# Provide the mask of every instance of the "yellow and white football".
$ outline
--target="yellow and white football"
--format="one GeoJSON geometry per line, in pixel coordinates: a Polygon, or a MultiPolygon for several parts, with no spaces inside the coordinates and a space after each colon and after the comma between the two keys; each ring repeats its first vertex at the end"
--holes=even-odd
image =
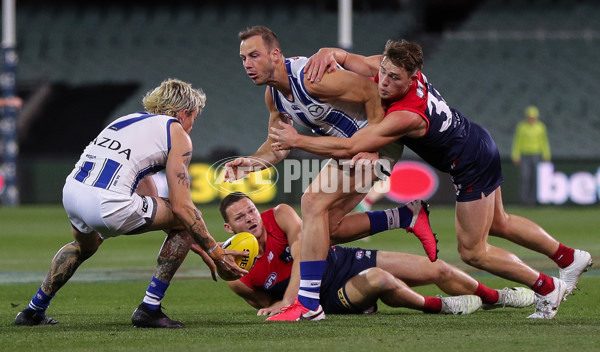
{"type": "Polygon", "coordinates": [[[253,234],[246,232],[241,232],[231,237],[224,242],[222,246],[223,249],[229,249],[239,251],[245,251],[249,252],[249,255],[241,256],[236,257],[236,264],[241,268],[249,271],[255,263],[257,256],[259,252],[259,247],[258,242],[256,238],[253,234]]]}

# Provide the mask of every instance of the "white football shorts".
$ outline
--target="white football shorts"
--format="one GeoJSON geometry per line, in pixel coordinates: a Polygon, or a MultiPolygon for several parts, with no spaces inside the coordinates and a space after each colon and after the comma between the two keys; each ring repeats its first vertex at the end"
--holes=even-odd
{"type": "Polygon", "coordinates": [[[123,194],[84,184],[68,176],[63,191],[63,204],[71,223],[78,231],[85,233],[98,232],[102,238],[115,237],[121,235],[128,234],[142,226],[152,222],[155,216],[157,205],[152,197],[141,196],[135,193],[133,195],[123,194]]]}

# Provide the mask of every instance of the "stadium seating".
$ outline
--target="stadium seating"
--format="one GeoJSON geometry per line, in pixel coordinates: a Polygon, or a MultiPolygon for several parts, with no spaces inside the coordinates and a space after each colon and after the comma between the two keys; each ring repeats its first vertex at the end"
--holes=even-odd
{"type": "MultiPolygon", "coordinates": [[[[139,109],[142,95],[165,78],[176,77],[203,88],[207,94],[207,105],[200,122],[192,132],[195,143],[195,157],[205,158],[214,150],[226,145],[244,154],[253,152],[265,138],[267,112],[263,102],[264,90],[247,79],[238,56],[237,32],[255,24],[265,24],[279,34],[285,55],[310,55],[320,47],[337,45],[337,14],[316,3],[273,6],[267,9],[226,3],[218,6],[211,2],[197,6],[190,4],[143,6],[139,4],[98,6],[82,4],[55,6],[48,4],[18,6],[17,34],[20,62],[17,79],[21,82],[67,82],[71,84],[135,82],[139,84],[139,91],[121,105],[107,119],[139,109]]],[[[436,49],[425,52],[425,72],[451,105],[458,107],[470,118],[488,127],[498,142],[503,158],[509,155],[514,125],[521,119],[526,104],[539,105],[542,120],[547,124],[555,157],[599,158],[600,148],[584,148],[597,138],[599,102],[594,96],[600,71],[596,58],[600,57],[600,4],[591,0],[537,0],[523,1],[489,0],[483,2],[459,28],[443,34],[436,49]]],[[[411,13],[375,10],[354,13],[354,51],[365,55],[381,52],[387,39],[404,37],[417,28],[416,20],[411,13]],[[388,21],[391,15],[398,18],[388,21]]]]}
{"type": "MultiPolygon", "coordinates": [[[[268,9],[225,4],[217,6],[209,3],[199,7],[187,4],[142,6],[138,5],[79,6],[23,5],[18,8],[18,37],[20,60],[18,79],[24,82],[38,82],[57,81],[75,84],[110,82],[135,82],[140,84],[139,92],[121,105],[108,120],[118,115],[141,109],[140,102],[142,94],[170,76],[180,78],[204,89],[207,94],[207,106],[200,122],[192,132],[196,145],[195,156],[205,157],[214,149],[224,145],[238,149],[240,153],[252,153],[265,138],[267,113],[264,103],[264,88],[255,87],[245,74],[238,53],[239,47],[238,32],[252,25],[263,24],[273,29],[280,37],[285,55],[310,55],[323,46],[335,46],[337,35],[337,14],[316,5],[275,6],[268,9]]],[[[379,29],[382,17],[389,15],[380,11],[373,13],[357,13],[354,19],[357,48],[366,53],[379,52],[386,38],[399,36],[409,18],[384,29],[379,29]],[[386,35],[374,40],[371,34],[379,30],[386,35]]]]}
{"type": "Polygon", "coordinates": [[[600,4],[592,1],[546,0],[516,1],[493,0],[484,2],[456,31],[446,33],[438,49],[431,55],[426,54],[425,71],[450,104],[456,106],[471,119],[484,125],[489,129],[497,142],[503,157],[509,157],[515,125],[523,118],[524,107],[532,103],[540,108],[541,118],[547,125],[554,158],[591,159],[600,157],[597,148],[590,148],[597,135],[600,119],[596,111],[600,111],[600,103],[594,96],[600,71],[595,59],[600,53],[600,4]]]}

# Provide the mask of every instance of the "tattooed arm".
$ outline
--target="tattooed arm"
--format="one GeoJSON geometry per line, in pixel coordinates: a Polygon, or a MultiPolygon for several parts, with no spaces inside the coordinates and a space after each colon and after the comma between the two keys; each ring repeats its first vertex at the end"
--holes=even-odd
{"type": "Polygon", "coordinates": [[[184,224],[187,229],[192,230],[192,236],[197,243],[205,250],[212,249],[216,242],[209,233],[198,227],[202,220],[201,215],[191,200],[190,191],[190,179],[188,171],[188,167],[190,163],[192,154],[192,144],[189,135],[185,132],[180,124],[173,123],[170,128],[172,145],[167,159],[166,172],[171,208],[175,216],[184,224]]]}
{"type": "Polygon", "coordinates": [[[181,124],[173,123],[170,128],[171,138],[171,149],[168,156],[166,168],[166,174],[169,191],[169,197],[173,213],[188,230],[193,239],[211,258],[215,263],[222,278],[227,280],[236,279],[248,272],[238,267],[231,256],[226,256],[226,254],[238,254],[234,251],[227,251],[218,246],[216,241],[209,232],[199,210],[195,206],[191,198],[190,189],[190,179],[188,171],[188,167],[191,161],[192,153],[192,143],[190,137],[184,130],[181,124]]]}

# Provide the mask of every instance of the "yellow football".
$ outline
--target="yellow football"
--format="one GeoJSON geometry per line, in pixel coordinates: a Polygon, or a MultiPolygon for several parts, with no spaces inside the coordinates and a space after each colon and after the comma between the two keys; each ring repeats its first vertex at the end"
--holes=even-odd
{"type": "Polygon", "coordinates": [[[257,256],[259,252],[259,246],[258,242],[256,238],[253,234],[247,232],[243,232],[235,235],[231,237],[224,242],[222,246],[223,249],[229,249],[239,251],[246,251],[250,253],[248,255],[240,256],[236,257],[236,264],[241,268],[249,271],[255,263],[257,256]]]}

